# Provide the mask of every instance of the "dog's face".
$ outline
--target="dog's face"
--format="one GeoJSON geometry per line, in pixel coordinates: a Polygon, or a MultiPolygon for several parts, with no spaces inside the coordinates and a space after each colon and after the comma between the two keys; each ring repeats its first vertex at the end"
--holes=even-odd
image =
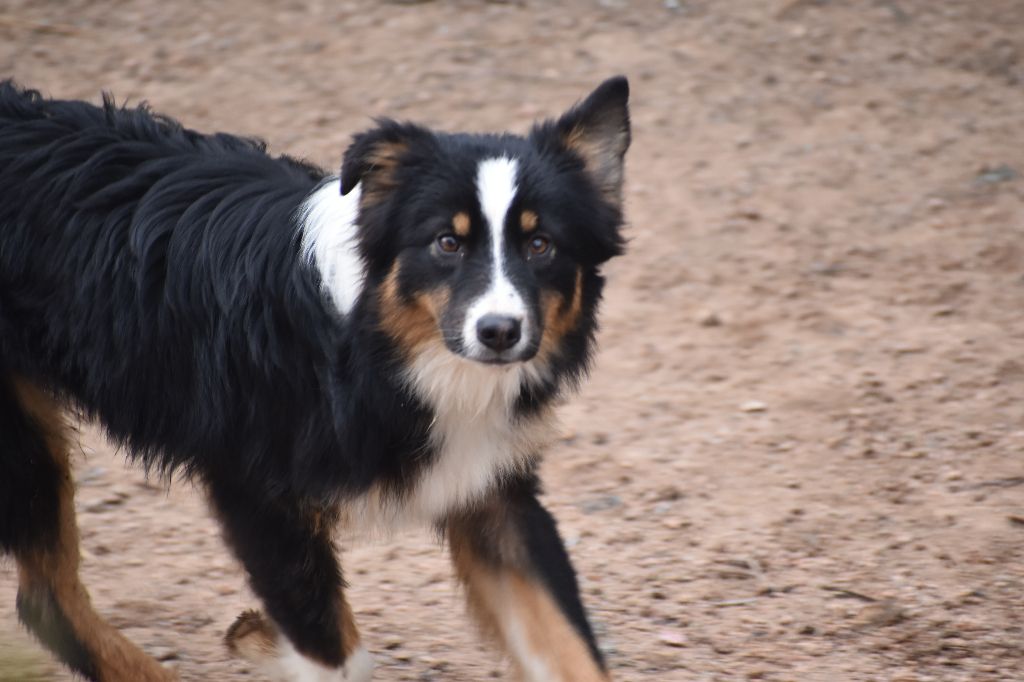
{"type": "Polygon", "coordinates": [[[611,79],[560,119],[535,126],[528,137],[449,135],[388,121],[357,137],[346,154],[340,182],[344,193],[360,185],[359,238],[370,286],[375,288],[381,328],[406,352],[413,355],[432,343],[468,360],[495,365],[553,360],[577,347],[585,355],[601,284],[598,266],[621,251],[621,196],[623,156],[629,144],[628,87],[624,78],[611,79]]]}

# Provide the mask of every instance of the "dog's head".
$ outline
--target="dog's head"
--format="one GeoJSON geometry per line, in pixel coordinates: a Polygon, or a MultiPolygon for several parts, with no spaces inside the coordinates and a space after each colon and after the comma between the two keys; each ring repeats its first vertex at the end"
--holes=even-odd
{"type": "Polygon", "coordinates": [[[381,328],[408,354],[420,353],[425,345],[445,346],[449,352],[479,363],[498,364],[585,359],[601,287],[599,265],[621,251],[623,157],[630,143],[627,80],[621,77],[608,80],[559,119],[537,124],[528,136],[444,134],[388,120],[355,137],[344,158],[340,182],[343,195],[359,186],[359,247],[367,269],[367,285],[374,288],[381,328]]]}

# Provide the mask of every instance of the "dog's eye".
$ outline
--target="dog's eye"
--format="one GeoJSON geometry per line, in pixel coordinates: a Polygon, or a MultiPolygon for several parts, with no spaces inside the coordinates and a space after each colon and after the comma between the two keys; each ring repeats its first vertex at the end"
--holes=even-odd
{"type": "Polygon", "coordinates": [[[547,254],[551,249],[552,245],[550,240],[548,237],[541,235],[536,235],[528,242],[528,252],[530,256],[541,256],[547,254]]]}
{"type": "Polygon", "coordinates": [[[461,248],[461,242],[456,236],[450,233],[445,233],[438,236],[436,242],[438,248],[442,253],[452,254],[457,253],[461,248]]]}

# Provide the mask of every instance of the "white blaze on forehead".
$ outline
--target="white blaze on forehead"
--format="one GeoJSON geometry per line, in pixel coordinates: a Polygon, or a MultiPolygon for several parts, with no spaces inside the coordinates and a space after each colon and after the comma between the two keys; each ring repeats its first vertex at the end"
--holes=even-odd
{"type": "Polygon", "coordinates": [[[499,253],[501,239],[494,239],[495,235],[501,236],[508,211],[517,190],[516,177],[519,163],[515,160],[504,157],[488,159],[481,162],[478,168],[477,181],[478,198],[484,216],[488,224],[492,238],[492,244],[495,254],[499,253]]]}
{"type": "Polygon", "coordinates": [[[363,264],[358,254],[356,221],[358,214],[360,187],[356,187],[344,197],[340,192],[340,180],[334,179],[323,184],[307,197],[298,212],[303,257],[317,268],[320,274],[323,288],[328,292],[340,313],[346,314],[351,310],[362,291],[365,276],[363,264]]]}
{"type": "Polygon", "coordinates": [[[523,298],[509,278],[506,267],[507,259],[504,229],[508,213],[517,191],[518,161],[505,157],[486,159],[479,164],[476,180],[478,198],[484,218],[487,224],[491,248],[491,262],[490,283],[485,293],[471,305],[467,313],[463,331],[464,341],[471,352],[483,350],[476,336],[476,323],[484,315],[493,314],[507,315],[516,318],[522,322],[521,339],[518,345],[526,343],[529,337],[528,322],[523,298]]]}

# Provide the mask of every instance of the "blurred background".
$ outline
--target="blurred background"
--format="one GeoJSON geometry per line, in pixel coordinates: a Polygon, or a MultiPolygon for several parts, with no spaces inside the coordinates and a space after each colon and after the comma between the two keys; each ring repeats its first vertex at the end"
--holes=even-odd
{"type": "MultiPolygon", "coordinates": [[[[446,130],[526,130],[533,119],[557,115],[607,76],[622,72],[632,79],[634,142],[627,164],[628,255],[610,264],[599,359],[591,383],[563,409],[564,433],[545,461],[546,500],[560,521],[615,680],[1024,680],[1024,63],[1024,2],[1017,0],[729,0],[510,2],[6,0],[0,6],[0,73],[56,97],[97,100],[102,89],[131,104],[144,101],[196,129],[263,136],[273,149],[335,168],[349,137],[379,115],[411,119],[446,130]]],[[[150,484],[87,427],[78,466],[85,580],[101,613],[187,680],[241,679],[247,666],[229,659],[219,639],[239,611],[256,604],[195,491],[150,484]]],[[[344,551],[352,602],[382,680],[482,680],[507,676],[505,663],[476,638],[440,547],[427,536],[404,536],[344,551]]],[[[0,573],[0,682],[69,680],[21,630],[14,615],[15,572],[8,562],[0,573]]]]}

